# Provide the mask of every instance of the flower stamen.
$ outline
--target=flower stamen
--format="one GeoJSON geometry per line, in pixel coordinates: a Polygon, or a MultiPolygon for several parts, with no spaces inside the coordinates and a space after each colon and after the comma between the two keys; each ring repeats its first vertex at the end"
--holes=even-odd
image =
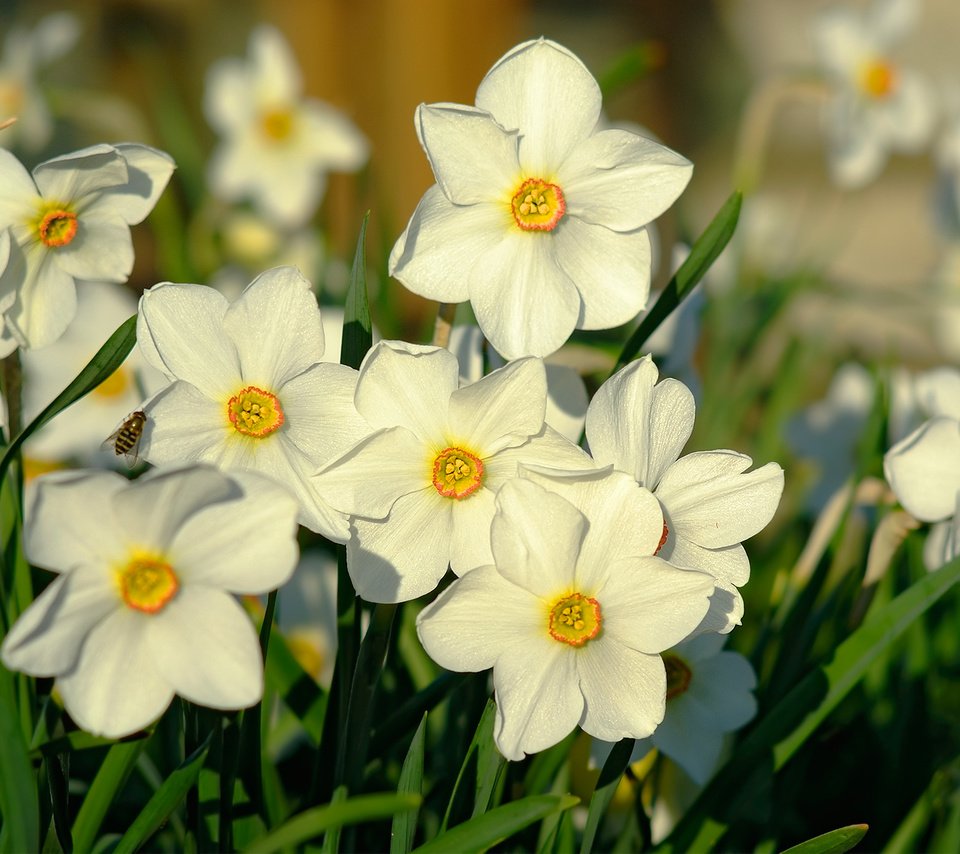
{"type": "Polygon", "coordinates": [[[261,117],[261,128],[265,136],[273,142],[283,142],[291,136],[293,131],[294,119],[292,112],[284,107],[266,111],[261,117]]]}
{"type": "Polygon", "coordinates": [[[897,83],[897,74],[895,66],[884,60],[876,59],[863,64],[860,75],[860,85],[864,92],[870,97],[877,99],[882,99],[891,95],[896,87],[897,83]]]}
{"type": "Polygon", "coordinates": [[[432,478],[433,484],[441,496],[457,499],[467,498],[479,489],[482,484],[484,465],[479,457],[459,447],[448,447],[436,457],[433,465],[432,478]]]}
{"type": "Polygon", "coordinates": [[[665,521],[663,527],[662,534],[658,545],[655,550],[654,555],[658,554],[662,549],[666,543],[669,536],[669,529],[665,521]]]}
{"type": "Polygon", "coordinates": [[[670,700],[684,693],[688,690],[692,677],[692,672],[689,666],[680,657],[667,653],[662,656],[666,672],[667,689],[666,694],[666,700],[670,700]]]}
{"type": "Polygon", "coordinates": [[[565,201],[561,188],[554,184],[535,178],[524,181],[512,198],[511,207],[514,219],[518,227],[526,231],[552,231],[566,212],[565,201]]]}
{"type": "Polygon", "coordinates": [[[161,558],[148,555],[139,555],[134,557],[118,572],[121,597],[126,605],[135,610],[150,614],[158,613],[176,594],[179,588],[178,578],[172,567],[161,558]]]}
{"type": "Polygon", "coordinates": [[[269,392],[254,386],[247,386],[228,400],[227,412],[230,423],[238,433],[256,438],[262,438],[277,430],[284,422],[284,414],[279,399],[269,392]]]}
{"type": "Polygon", "coordinates": [[[76,213],[63,209],[54,209],[48,211],[44,214],[37,227],[40,239],[46,246],[54,248],[69,244],[75,237],[78,226],[76,213]]]}
{"type": "Polygon", "coordinates": [[[600,631],[602,624],[600,604],[596,599],[586,597],[579,593],[573,593],[558,600],[550,610],[548,630],[551,637],[558,641],[576,647],[582,646],[597,635],[600,631]]]}

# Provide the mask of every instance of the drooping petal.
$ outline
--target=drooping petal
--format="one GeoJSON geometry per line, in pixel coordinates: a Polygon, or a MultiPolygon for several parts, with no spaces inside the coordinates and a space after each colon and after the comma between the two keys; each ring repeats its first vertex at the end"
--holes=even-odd
{"type": "Polygon", "coordinates": [[[928,571],[935,571],[960,554],[960,510],[952,518],[933,524],[930,529],[925,540],[923,552],[924,564],[928,571]]]}
{"type": "Polygon", "coordinates": [[[685,538],[675,528],[669,531],[667,539],[658,555],[676,566],[706,571],[723,584],[739,587],[747,583],[750,575],[749,561],[743,546],[737,543],[728,547],[712,549],[701,546],[685,538]]]}
{"type": "Polygon", "coordinates": [[[177,694],[194,703],[217,709],[236,709],[251,706],[261,699],[263,688],[263,666],[258,638],[250,619],[236,600],[222,590],[186,583],[158,615],[149,621],[146,639],[155,667],[177,694]]]}
{"type": "MultiPolygon", "coordinates": [[[[22,346],[29,348],[40,348],[51,344],[61,336],[75,316],[77,303],[76,288],[73,277],[61,270],[44,246],[38,243],[27,249],[26,256],[20,255],[24,265],[24,276],[14,304],[9,308],[6,317],[12,332],[22,346]]],[[[20,252],[12,246],[10,266],[14,266],[14,256],[20,252]]]]}
{"type": "Polygon", "coordinates": [[[715,585],[713,578],[705,573],[679,569],[657,557],[643,557],[621,561],[612,566],[603,588],[594,594],[601,603],[604,631],[619,642],[640,652],[654,654],[670,648],[686,638],[695,630],[708,610],[709,598],[713,594],[715,585]]]}
{"type": "Polygon", "coordinates": [[[113,146],[122,156],[127,165],[128,180],[125,184],[107,189],[96,203],[97,209],[103,208],[120,217],[129,225],[139,224],[152,211],[169,180],[175,167],[173,159],[166,153],[146,145],[130,143],[121,143],[113,146]]]}
{"type": "Polygon", "coordinates": [[[320,310],[309,281],[294,267],[278,267],[260,274],[228,308],[223,319],[225,332],[233,342],[240,359],[242,382],[262,385],[276,392],[285,383],[320,360],[324,352],[324,335],[320,310]]]}
{"type": "Polygon", "coordinates": [[[459,385],[458,367],[455,356],[445,349],[396,341],[381,341],[367,354],[360,368],[355,399],[356,408],[373,428],[405,427],[424,441],[438,443],[441,450],[444,446],[449,398],[459,385]]]}
{"type": "Polygon", "coordinates": [[[64,572],[78,565],[107,567],[124,553],[126,537],[113,518],[110,508],[114,495],[129,487],[129,481],[115,472],[55,472],[42,476],[27,490],[24,535],[25,553],[32,564],[57,572],[64,572]]]}
{"type": "Polygon", "coordinates": [[[469,283],[470,298],[480,327],[495,349],[507,359],[515,359],[525,355],[546,356],[558,349],[569,337],[576,325],[580,310],[580,296],[574,283],[558,264],[552,234],[527,233],[516,228],[495,246],[477,259],[470,272],[469,283]]]}
{"type": "Polygon", "coordinates": [[[576,285],[581,298],[577,329],[606,329],[623,324],[635,317],[646,304],[650,288],[651,264],[651,250],[648,232],[644,227],[631,232],[619,232],[570,216],[556,231],[556,250],[558,264],[576,285]]]}
{"type": "Polygon", "coordinates": [[[679,381],[667,379],[657,384],[658,371],[650,356],[631,363],[605,382],[597,392],[587,412],[586,431],[591,453],[599,465],[612,464],[618,469],[632,475],[641,485],[655,490],[663,473],[678,457],[692,432],[695,413],[695,404],[692,393],[679,381]]]}
{"type": "Polygon", "coordinates": [[[777,463],[769,463],[751,472],[745,472],[753,462],[750,457],[731,451],[717,451],[692,453],[677,460],[664,474],[655,492],[663,507],[668,526],[674,527],[684,538],[710,549],[730,546],[755,535],[769,523],[778,507],[784,484],[783,471],[777,463]]]}
{"type": "Polygon", "coordinates": [[[89,632],[120,604],[115,586],[106,567],[82,566],[56,578],[21,615],[5,637],[0,652],[5,667],[40,677],[49,677],[70,671],[75,665],[83,643],[89,632]]]}
{"type": "Polygon", "coordinates": [[[394,246],[389,259],[389,272],[413,292],[426,298],[448,303],[458,303],[469,299],[468,281],[470,272],[479,259],[506,237],[515,226],[508,205],[479,204],[464,206],[454,204],[447,199],[438,185],[433,185],[423,196],[404,231],[394,246]]]}
{"type": "Polygon", "coordinates": [[[663,718],[666,688],[666,677],[663,663],[658,655],[647,655],[623,644],[620,639],[605,636],[587,642],[577,655],[577,667],[585,703],[580,725],[585,732],[604,740],[616,742],[623,738],[643,738],[650,735],[663,718]]]}
{"type": "Polygon", "coordinates": [[[454,573],[461,576],[477,567],[493,564],[494,560],[491,548],[491,524],[495,511],[495,494],[490,488],[480,488],[467,499],[453,502],[451,510],[453,529],[451,540],[450,567],[454,573]]]}
{"type": "Polygon", "coordinates": [[[451,430],[455,430],[467,448],[477,449],[485,456],[495,454],[502,449],[520,444],[541,431],[543,426],[547,392],[546,375],[542,359],[527,358],[514,361],[473,383],[453,392],[449,399],[448,418],[451,430]]]}
{"type": "Polygon", "coordinates": [[[580,690],[577,668],[577,655],[569,646],[552,640],[544,629],[542,635],[535,638],[522,636],[522,640],[513,644],[498,657],[493,670],[497,713],[494,729],[494,736],[498,749],[507,759],[517,760],[556,744],[574,729],[583,714],[584,700],[580,690]]]}
{"type": "Polygon", "coordinates": [[[485,110],[455,104],[439,103],[418,106],[415,120],[418,136],[425,151],[438,184],[447,198],[456,205],[471,205],[483,202],[508,206],[512,195],[522,182],[517,156],[518,138],[516,129],[506,130],[485,110]]]}
{"type": "MultiPolygon", "coordinates": [[[[91,196],[96,197],[104,190],[126,184],[128,180],[127,164],[117,149],[110,145],[98,144],[40,163],[33,171],[34,180],[45,199],[62,203],[76,203],[81,204],[91,196]]],[[[82,214],[82,208],[77,214],[82,214]]]]}
{"type": "Polygon", "coordinates": [[[566,438],[546,424],[539,434],[520,445],[502,450],[492,457],[485,460],[485,485],[495,491],[507,481],[520,475],[520,466],[561,472],[596,471],[597,467],[592,459],[568,438],[566,438]]]}
{"type": "Polygon", "coordinates": [[[575,587],[577,558],[588,526],[587,518],[564,498],[529,480],[516,478],[504,484],[497,495],[496,511],[490,531],[491,544],[498,571],[511,582],[541,598],[550,598],[575,587]]]}
{"type": "Polygon", "coordinates": [[[574,54],[554,42],[540,38],[526,42],[512,49],[491,68],[479,86],[475,100],[476,106],[491,113],[498,123],[508,129],[520,129],[520,163],[528,175],[545,178],[556,171],[574,148],[592,133],[599,118],[602,100],[599,87],[590,72],[574,54]]]}
{"type": "Polygon", "coordinates": [[[67,711],[78,725],[92,734],[113,738],[119,738],[141,730],[158,718],[168,706],[174,695],[174,690],[160,674],[151,649],[145,639],[150,617],[131,609],[123,608],[115,611],[91,630],[84,644],[76,668],[59,677],[57,683],[67,711]]]}
{"type": "Polygon", "coordinates": [[[287,581],[295,569],[299,553],[296,540],[298,503],[287,489],[267,478],[251,472],[237,472],[230,475],[243,491],[242,497],[204,507],[188,518],[174,535],[167,554],[186,584],[214,587],[234,593],[260,595],[278,587],[287,581]]]}
{"type": "Polygon", "coordinates": [[[127,280],[133,268],[134,252],[129,227],[119,216],[100,212],[79,216],[76,235],[70,243],[51,251],[52,257],[59,268],[71,276],[81,280],[123,283],[127,280]]]}
{"type": "Polygon", "coordinates": [[[393,507],[389,517],[382,521],[370,521],[360,518],[353,520],[351,527],[353,534],[347,545],[348,570],[358,595],[370,602],[397,602],[415,599],[432,591],[446,572],[451,552],[452,521],[449,500],[441,497],[431,486],[400,498],[393,507]]]}
{"type": "Polygon", "coordinates": [[[624,130],[608,129],[594,134],[578,144],[570,153],[556,175],[565,195],[568,215],[619,232],[634,231],[656,219],[673,204],[688,184],[693,172],[693,164],[684,157],[657,142],[624,130]]]}
{"type": "Polygon", "coordinates": [[[450,670],[461,672],[476,672],[492,667],[498,658],[519,643],[538,643],[544,634],[545,616],[542,602],[527,591],[509,582],[492,566],[484,566],[473,570],[455,582],[419,614],[417,620],[417,633],[427,653],[440,665],[450,670]]]}
{"type": "Polygon", "coordinates": [[[884,459],[884,469],[886,477],[901,504],[918,519],[929,522],[940,521],[952,515],[957,504],[957,495],[960,490],[960,422],[940,415],[928,421],[888,451],[884,459]]]}
{"type": "Polygon", "coordinates": [[[241,371],[236,349],[224,330],[224,319],[228,309],[228,301],[213,288],[188,284],[162,283],[146,291],[140,299],[137,337],[141,351],[148,363],[165,373],[170,380],[181,379],[190,383],[211,399],[225,399],[240,390],[241,371]]]}

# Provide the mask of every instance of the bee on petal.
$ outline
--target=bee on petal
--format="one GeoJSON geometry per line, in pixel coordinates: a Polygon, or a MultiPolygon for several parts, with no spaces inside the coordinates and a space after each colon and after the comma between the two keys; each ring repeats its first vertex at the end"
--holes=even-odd
{"type": "Polygon", "coordinates": [[[129,415],[120,425],[103,443],[104,448],[112,448],[117,456],[124,455],[128,468],[133,468],[138,461],[138,451],[140,442],[147,419],[145,413],[141,410],[137,410],[129,415]]]}

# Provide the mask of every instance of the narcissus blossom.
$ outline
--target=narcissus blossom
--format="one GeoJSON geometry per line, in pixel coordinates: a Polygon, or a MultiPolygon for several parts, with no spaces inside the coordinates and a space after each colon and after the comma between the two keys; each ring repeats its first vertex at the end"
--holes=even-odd
{"type": "Polygon", "coordinates": [[[4,337],[11,337],[24,349],[49,345],[62,334],[76,314],[76,283],[82,280],[124,283],[132,271],[134,256],[129,226],[141,222],[151,211],[175,167],[169,155],[144,145],[125,144],[97,145],[41,163],[30,175],[11,152],[0,149],[0,229],[9,228],[12,238],[11,257],[0,279],[0,307],[14,297],[4,316],[6,327],[4,337]]]}
{"type": "Polygon", "coordinates": [[[253,30],[250,37],[248,59],[224,59],[213,65],[207,75],[204,108],[208,121],[223,138],[210,161],[208,174],[212,192],[230,202],[250,198],[263,214],[286,226],[300,226],[312,215],[322,197],[328,171],[355,171],[366,161],[369,147],[364,137],[343,113],[318,100],[303,97],[301,75],[288,45],[277,29],[264,25],[253,30]]]}
{"type": "Polygon", "coordinates": [[[458,359],[446,349],[383,340],[371,350],[361,366],[354,402],[370,434],[342,457],[326,465],[315,478],[317,491],[331,506],[351,516],[351,537],[347,545],[348,568],[357,593],[371,602],[396,602],[410,600],[433,590],[450,565],[458,575],[490,562],[490,525],[494,512],[494,496],[506,481],[516,476],[518,463],[566,469],[595,468],[587,455],[544,423],[547,381],[541,359],[519,359],[473,383],[460,387],[458,359]]]}
{"type": "MultiPolygon", "coordinates": [[[[653,497],[633,484],[633,510],[643,509],[630,540],[637,552],[610,535],[625,511],[619,503],[594,496],[589,516],[559,495],[521,478],[505,484],[497,496],[491,531],[493,564],[474,569],[456,581],[417,617],[417,631],[427,653],[441,665],[455,671],[479,671],[492,667],[497,709],[494,736],[500,752],[512,761],[554,745],[578,725],[589,734],[608,741],[649,736],[663,718],[668,679],[659,653],[687,637],[702,620],[715,584],[705,573],[679,570],[652,554],[658,540],[660,515],[653,497]],[[595,524],[608,535],[592,535],[595,524]]],[[[626,494],[621,486],[607,495],[621,499],[626,494]]]]}
{"type": "Polygon", "coordinates": [[[309,478],[321,465],[338,456],[371,430],[352,406],[358,372],[341,365],[320,362],[325,343],[320,311],[309,282],[293,268],[281,267],[261,273],[232,304],[214,289],[192,284],[162,283],[146,291],[141,299],[137,331],[138,343],[146,361],[163,372],[171,383],[142,406],[147,417],[140,448],[140,456],[160,466],[192,461],[210,463],[225,470],[252,470],[268,475],[290,489],[301,502],[301,522],[311,529],[340,541],[347,539],[347,518],[329,507],[312,489],[309,478]]]}
{"type": "Polygon", "coordinates": [[[446,103],[419,106],[415,126],[438,183],[427,191],[391,253],[389,271],[414,293],[448,303],[470,300],[479,325],[495,349],[509,360],[524,355],[547,355],[560,347],[575,329],[606,329],[629,321],[645,306],[649,290],[651,253],[647,224],[664,212],[682,192],[693,171],[689,161],[664,146],[629,131],[598,128],[601,106],[600,87],[579,59],[560,45],[542,38],[518,45],[495,64],[478,87],[475,107],[446,103]]]}
{"type": "Polygon", "coordinates": [[[830,8],[815,21],[814,42],[821,63],[834,89],[829,107],[830,165],[832,176],[839,185],[850,188],[862,186],[877,176],[883,167],[890,151],[915,152],[927,143],[934,126],[935,112],[932,88],[915,72],[900,65],[893,50],[911,27],[917,8],[916,0],[876,0],[864,11],[845,5],[830,8]]]}
{"type": "Polygon", "coordinates": [[[738,590],[749,578],[749,560],[740,542],[763,530],[774,515],[783,489],[783,470],[773,462],[748,473],[752,458],[728,449],[680,455],[694,426],[695,405],[692,393],[680,382],[669,378],[657,383],[658,371],[652,360],[647,356],[628,365],[603,384],[591,402],[586,421],[586,433],[591,453],[596,462],[630,474],[639,484],[653,491],[662,508],[664,518],[663,543],[659,554],[676,565],[703,570],[716,577],[718,587],[704,630],[727,632],[740,622],[744,602],[738,590]]]}
{"type": "Polygon", "coordinates": [[[118,738],[146,727],[163,713],[176,693],[195,703],[219,709],[239,709],[256,703],[263,694],[263,668],[257,633],[242,607],[230,594],[262,594],[282,584],[292,573],[297,562],[296,501],[266,478],[247,473],[230,478],[210,467],[195,466],[190,469],[164,472],[132,482],[111,472],[64,472],[38,478],[26,511],[25,550],[31,562],[59,574],[13,626],[0,649],[3,665],[40,677],[55,677],[66,709],[79,726],[95,734],[118,738]]]}

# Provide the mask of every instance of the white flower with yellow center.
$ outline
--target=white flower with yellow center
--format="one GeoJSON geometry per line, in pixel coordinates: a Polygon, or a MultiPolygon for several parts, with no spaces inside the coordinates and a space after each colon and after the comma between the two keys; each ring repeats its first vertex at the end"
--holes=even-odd
{"type": "Polygon", "coordinates": [[[773,461],[749,473],[752,458],[728,449],[680,455],[694,426],[695,404],[692,393],[681,382],[669,378],[657,383],[658,370],[649,356],[628,365],[602,385],[589,406],[586,421],[586,434],[592,456],[599,465],[609,465],[632,476],[641,485],[653,491],[663,510],[664,526],[659,554],[673,564],[709,572],[717,581],[717,594],[712,598],[710,614],[702,630],[728,632],[741,621],[743,601],[738,589],[749,580],[749,560],[741,543],[767,526],[777,508],[784,485],[783,470],[773,461]]]}
{"type": "Polygon", "coordinates": [[[859,187],[874,179],[883,167],[890,151],[914,152],[926,144],[934,127],[935,101],[932,90],[923,78],[897,61],[893,49],[911,27],[917,8],[916,0],[876,0],[864,12],[845,6],[830,8],[816,20],[813,35],[820,62],[834,88],[828,116],[831,141],[830,166],[834,180],[843,187],[859,187]]]}
{"type": "Polygon", "coordinates": [[[318,100],[302,97],[302,79],[288,44],[276,29],[262,24],[251,32],[248,59],[224,59],[213,65],[207,75],[204,108],[208,121],[223,138],[209,164],[208,177],[213,193],[231,202],[250,198],[263,214],[286,226],[298,226],[310,218],[323,196],[328,171],[356,171],[367,161],[369,144],[345,114],[318,100]]]}
{"type": "Polygon", "coordinates": [[[667,681],[660,653],[687,637],[703,619],[714,584],[707,574],[680,570],[652,555],[659,537],[660,514],[654,499],[623,476],[613,472],[614,488],[597,490],[577,507],[533,482],[517,479],[505,484],[497,496],[491,534],[493,564],[475,569],[456,581],[417,617],[417,630],[426,652],[442,666],[455,671],[479,671],[492,667],[497,706],[494,736],[500,752],[514,761],[556,744],[578,725],[587,733],[608,741],[649,736],[663,718],[667,681]],[[626,499],[630,511],[640,511],[624,540],[613,536],[626,499]]]}
{"type": "Polygon", "coordinates": [[[232,594],[261,594],[279,586],[291,575],[297,562],[296,501],[266,478],[247,473],[231,478],[209,467],[198,466],[131,481],[110,472],[65,472],[38,478],[26,510],[25,547],[30,562],[60,574],[13,625],[0,650],[4,666],[40,677],[55,677],[68,714],[85,730],[109,737],[121,737],[146,727],[163,713],[175,694],[196,703],[218,709],[237,709],[255,704],[263,694],[263,667],[256,630],[232,594]]]}
{"type": "Polygon", "coordinates": [[[171,158],[158,150],[137,144],[96,145],[40,164],[31,175],[11,153],[0,148],[0,229],[9,227],[12,238],[10,262],[0,278],[0,306],[13,297],[13,303],[5,310],[6,334],[24,348],[38,348],[52,343],[64,332],[76,313],[76,281],[125,282],[131,273],[134,257],[130,226],[143,220],[152,209],[175,167],[171,158]]]}
{"type": "Polygon", "coordinates": [[[348,538],[347,519],[316,496],[309,478],[321,465],[340,455],[371,429],[352,406],[358,372],[339,364],[320,363],[325,344],[320,311],[309,282],[292,267],[279,267],[259,275],[232,304],[214,289],[192,284],[163,283],[146,291],[141,299],[137,333],[139,346],[147,362],[162,371],[171,383],[142,406],[147,418],[140,446],[140,456],[160,466],[190,461],[210,463],[226,470],[253,470],[271,476],[299,497],[303,525],[341,542],[348,538]]]}
{"type": "Polygon", "coordinates": [[[651,251],[646,225],[665,211],[683,191],[693,171],[688,160],[650,139],[619,129],[598,130],[602,96],[595,80],[576,56],[554,42],[541,39],[520,44],[496,63],[479,85],[475,107],[453,104],[420,105],[415,126],[438,183],[426,192],[390,256],[390,273],[416,294],[448,303],[470,300],[482,331],[499,353],[509,359],[525,355],[547,355],[560,347],[574,330],[616,327],[632,318],[645,306],[650,285],[651,251]]]}
{"type": "Polygon", "coordinates": [[[351,516],[351,537],[347,546],[348,569],[358,594],[372,602],[400,602],[431,592],[450,565],[458,575],[490,561],[490,528],[496,493],[506,481],[516,476],[518,463],[578,470],[595,468],[588,455],[544,423],[547,381],[541,359],[519,359],[469,385],[460,386],[458,359],[446,349],[385,340],[374,347],[362,363],[354,401],[371,434],[339,459],[324,467],[314,481],[321,496],[332,506],[351,516]]]}

